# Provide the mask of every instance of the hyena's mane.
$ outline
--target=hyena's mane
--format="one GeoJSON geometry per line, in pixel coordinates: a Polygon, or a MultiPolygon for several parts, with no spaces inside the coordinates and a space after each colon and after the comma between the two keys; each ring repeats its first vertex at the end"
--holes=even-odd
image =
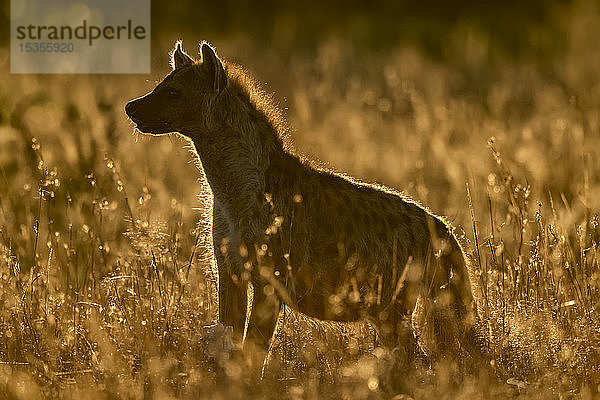
{"type": "Polygon", "coordinates": [[[240,65],[227,61],[222,61],[229,80],[228,87],[226,91],[229,98],[223,99],[226,102],[225,107],[220,107],[221,111],[238,112],[247,113],[254,116],[254,118],[267,125],[264,130],[269,131],[264,133],[268,135],[273,135],[279,145],[287,150],[291,142],[288,124],[272,94],[266,92],[258,81],[240,65]],[[242,109],[238,108],[242,105],[242,109]]]}

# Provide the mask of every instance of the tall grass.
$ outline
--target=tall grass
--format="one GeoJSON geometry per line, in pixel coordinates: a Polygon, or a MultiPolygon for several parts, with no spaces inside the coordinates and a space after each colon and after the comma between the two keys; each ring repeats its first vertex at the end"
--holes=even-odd
{"type": "MultiPolygon", "coordinates": [[[[403,190],[453,221],[472,258],[483,336],[499,383],[467,380],[456,390],[443,374],[433,374],[422,364],[416,373],[415,394],[422,398],[469,396],[592,397],[600,385],[599,320],[599,175],[600,83],[596,71],[599,46],[592,28],[600,21],[598,8],[582,1],[564,22],[568,50],[554,59],[516,63],[491,56],[494,45],[474,29],[460,28],[450,33],[454,46],[443,61],[430,59],[416,47],[392,49],[385,53],[359,48],[339,38],[326,38],[314,52],[300,49],[281,59],[246,38],[214,41],[225,56],[240,54],[239,61],[271,85],[287,110],[296,147],[335,168],[403,190]]],[[[0,392],[11,398],[63,397],[152,398],[219,398],[274,397],[282,390],[290,398],[333,397],[384,398],[383,385],[393,372],[385,369],[386,356],[368,325],[324,323],[284,310],[265,372],[280,384],[257,388],[254,380],[263,367],[261,351],[248,351],[240,362],[224,362],[231,385],[215,388],[203,326],[217,320],[216,285],[210,238],[210,193],[182,139],[134,137],[122,110],[125,101],[153,87],[141,77],[5,76],[0,83],[0,392]]],[[[155,69],[166,73],[168,43],[163,43],[165,61],[155,69]]],[[[7,58],[0,63],[7,72],[7,58]]]]}

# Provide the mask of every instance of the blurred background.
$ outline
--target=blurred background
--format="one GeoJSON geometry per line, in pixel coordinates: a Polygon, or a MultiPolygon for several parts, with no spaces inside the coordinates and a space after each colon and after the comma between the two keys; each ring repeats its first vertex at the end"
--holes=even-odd
{"type": "MultiPolygon", "coordinates": [[[[148,75],[10,75],[9,70],[9,1],[2,0],[0,7],[0,278],[0,361],[14,363],[0,371],[0,384],[15,394],[21,381],[30,390],[24,397],[64,390],[65,385],[93,382],[86,390],[101,388],[121,394],[159,393],[178,396],[207,394],[203,351],[195,349],[202,336],[201,325],[216,320],[215,280],[210,277],[209,194],[184,140],[174,136],[154,138],[136,136],[122,109],[128,100],[150,91],[169,71],[169,52],[180,38],[187,53],[197,55],[199,41],[208,40],[224,59],[243,65],[271,93],[288,121],[295,149],[324,166],[401,190],[450,219],[475,259],[491,349],[501,375],[522,395],[525,382],[538,382],[532,398],[559,393],[597,393],[600,381],[597,318],[600,281],[597,252],[600,199],[600,39],[600,4],[595,0],[465,1],[292,1],[152,2],[152,73],[148,75]]],[[[372,373],[359,370],[352,394],[373,395],[372,373]]],[[[247,388],[246,368],[233,368],[231,373],[242,382],[237,395],[247,388]]],[[[443,392],[443,385],[422,394],[433,398],[443,392]]],[[[249,360],[250,369],[260,369],[260,361],[249,360]]],[[[310,365],[331,363],[319,356],[310,365]]],[[[280,337],[276,349],[291,345],[280,337]]]]}
{"type": "MultiPolygon", "coordinates": [[[[593,109],[597,80],[593,71],[598,57],[594,27],[598,11],[594,1],[555,1],[535,0],[526,2],[430,1],[418,4],[410,1],[346,2],[274,2],[228,1],[216,3],[152,2],[152,73],[148,76],[99,75],[95,76],[10,76],[6,77],[3,110],[6,114],[17,97],[38,91],[48,84],[71,88],[61,101],[72,104],[96,103],[92,110],[105,114],[107,106],[117,125],[110,137],[113,144],[131,141],[122,108],[126,101],[149,90],[168,72],[168,54],[176,40],[182,39],[186,50],[195,56],[200,41],[206,40],[214,45],[222,58],[241,64],[254,74],[281,107],[295,132],[292,136],[299,150],[367,180],[377,180],[412,193],[418,179],[439,179],[434,188],[444,189],[444,180],[460,178],[486,165],[466,158],[472,150],[485,152],[485,141],[494,135],[511,145],[517,141],[521,144],[517,160],[549,184],[548,162],[561,160],[545,158],[538,141],[566,140],[563,134],[550,135],[550,131],[563,124],[565,115],[593,109]],[[76,99],[79,88],[88,95],[86,100],[76,99]],[[444,163],[428,162],[427,157],[445,158],[444,163]],[[99,83],[92,96],[87,85],[99,83]]],[[[9,5],[7,1],[3,3],[1,44],[8,45],[9,5]]],[[[582,133],[581,139],[591,140],[588,127],[579,125],[565,127],[582,133]]],[[[447,214],[446,204],[433,204],[435,210],[447,214]]],[[[552,179],[552,185],[570,185],[571,181],[552,179]]],[[[136,168],[148,168],[140,162],[136,168]]]]}

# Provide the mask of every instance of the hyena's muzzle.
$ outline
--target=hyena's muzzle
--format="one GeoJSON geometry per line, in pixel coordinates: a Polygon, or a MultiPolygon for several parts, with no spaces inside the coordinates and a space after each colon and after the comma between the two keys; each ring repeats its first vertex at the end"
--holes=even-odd
{"type": "Polygon", "coordinates": [[[128,116],[136,125],[137,129],[143,133],[156,134],[166,133],[172,131],[169,120],[163,116],[164,110],[155,104],[153,93],[151,92],[146,95],[133,100],[127,103],[125,107],[125,111],[128,116]]]}

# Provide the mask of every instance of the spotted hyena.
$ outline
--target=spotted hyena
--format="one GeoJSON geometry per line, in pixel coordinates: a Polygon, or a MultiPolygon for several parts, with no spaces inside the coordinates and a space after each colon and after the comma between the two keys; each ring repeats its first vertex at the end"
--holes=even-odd
{"type": "MultiPolygon", "coordinates": [[[[433,334],[426,351],[431,357],[446,357],[472,344],[472,328],[476,315],[465,257],[448,223],[402,194],[387,188],[361,182],[348,176],[317,168],[291,151],[283,138],[284,126],[278,113],[248,73],[236,65],[220,60],[210,45],[201,43],[199,61],[190,58],[177,43],[172,55],[173,71],[149,93],[128,103],[125,111],[141,132],[155,135],[178,132],[193,142],[214,197],[213,222],[213,239],[219,274],[219,317],[223,324],[233,326],[238,338],[243,336],[246,314],[246,295],[249,284],[253,287],[254,299],[248,331],[249,337],[266,348],[272,335],[281,302],[311,317],[340,321],[369,320],[385,344],[394,348],[406,335],[411,314],[417,309],[423,325],[433,334]]],[[[426,336],[417,329],[416,336],[426,336]]]]}

